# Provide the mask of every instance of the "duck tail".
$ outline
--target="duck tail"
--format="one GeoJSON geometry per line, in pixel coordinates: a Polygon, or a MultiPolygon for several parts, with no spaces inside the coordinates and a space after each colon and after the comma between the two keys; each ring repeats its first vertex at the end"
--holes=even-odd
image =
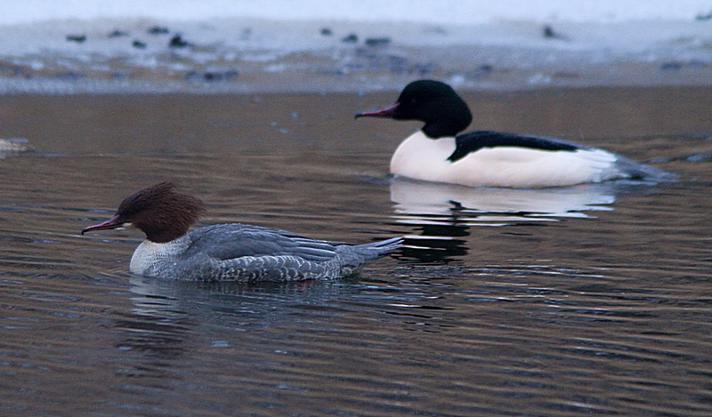
{"type": "Polygon", "coordinates": [[[396,250],[402,245],[404,240],[403,237],[396,237],[380,241],[364,244],[354,246],[354,249],[368,260],[376,259],[396,250]]]}

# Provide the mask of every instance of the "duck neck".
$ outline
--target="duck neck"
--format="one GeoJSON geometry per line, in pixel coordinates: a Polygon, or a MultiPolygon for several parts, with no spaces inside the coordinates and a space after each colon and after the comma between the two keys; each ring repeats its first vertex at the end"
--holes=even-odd
{"type": "Polygon", "coordinates": [[[188,248],[192,242],[189,235],[184,235],[169,242],[159,243],[146,239],[137,247],[133,254],[130,264],[130,272],[143,275],[152,275],[154,271],[161,268],[165,265],[174,263],[188,248]]]}
{"type": "Polygon", "coordinates": [[[454,127],[448,123],[426,123],[426,125],[421,129],[425,136],[433,140],[446,137],[453,137],[457,135],[461,130],[454,127]]]}

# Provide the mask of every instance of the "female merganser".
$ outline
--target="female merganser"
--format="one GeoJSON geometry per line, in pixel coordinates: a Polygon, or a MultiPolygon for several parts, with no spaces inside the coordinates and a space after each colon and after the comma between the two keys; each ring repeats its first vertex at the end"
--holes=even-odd
{"type": "Polygon", "coordinates": [[[431,80],[418,80],[410,83],[404,88],[395,104],[379,111],[358,113],[355,118],[365,117],[391,118],[395,120],[417,120],[425,123],[422,129],[405,139],[393,154],[390,165],[391,173],[419,180],[474,186],[517,187],[553,187],[626,178],[642,178],[654,174],[657,170],[639,164],[614,153],[550,138],[489,131],[478,131],[462,133],[472,121],[472,115],[467,105],[448,84],[431,80]]]}
{"type": "Polygon", "coordinates": [[[402,242],[400,237],[359,245],[353,245],[306,238],[286,231],[241,224],[217,224],[188,231],[204,210],[203,203],[197,198],[176,192],[173,183],[163,182],[137,192],[123,200],[115,214],[107,221],[85,228],[81,233],[97,230],[113,229],[128,225],[132,225],[144,232],[147,238],[134,251],[130,264],[130,272],[140,275],[177,280],[254,282],[259,281],[289,281],[313,279],[334,279],[354,274],[366,262],[383,256],[399,247],[402,242]]]}

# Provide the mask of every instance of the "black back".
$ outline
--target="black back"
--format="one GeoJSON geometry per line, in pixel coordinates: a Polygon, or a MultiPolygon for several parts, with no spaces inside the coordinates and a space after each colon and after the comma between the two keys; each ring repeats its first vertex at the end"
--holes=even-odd
{"type": "Polygon", "coordinates": [[[528,136],[490,131],[475,131],[457,136],[456,137],[456,150],[448,157],[448,161],[455,162],[474,152],[484,148],[507,147],[516,147],[550,151],[566,151],[573,152],[582,148],[572,144],[558,140],[533,136],[528,136]]]}

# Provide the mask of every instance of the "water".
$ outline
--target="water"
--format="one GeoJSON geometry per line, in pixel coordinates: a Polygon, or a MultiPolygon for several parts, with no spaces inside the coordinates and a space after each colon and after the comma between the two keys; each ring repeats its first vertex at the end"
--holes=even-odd
{"type": "Polygon", "coordinates": [[[397,142],[417,125],[376,120],[352,121],[354,112],[390,102],[393,94],[205,96],[3,96],[0,103],[3,136],[25,137],[34,151],[6,153],[0,163],[0,416],[536,416],[593,415],[708,416],[712,407],[711,254],[712,228],[709,221],[712,148],[709,87],[684,89],[598,89],[469,94],[478,126],[561,136],[614,150],[681,175],[678,181],[655,186],[623,183],[575,187],[557,190],[473,190],[386,179],[387,161],[397,142]],[[238,221],[290,229],[314,237],[360,242],[401,234],[408,235],[408,248],[367,267],[359,277],[338,282],[251,286],[169,283],[128,275],[128,259],[141,236],[130,230],[79,236],[80,229],[110,215],[123,197],[140,187],[169,178],[208,203],[207,223],[238,221]]]}

